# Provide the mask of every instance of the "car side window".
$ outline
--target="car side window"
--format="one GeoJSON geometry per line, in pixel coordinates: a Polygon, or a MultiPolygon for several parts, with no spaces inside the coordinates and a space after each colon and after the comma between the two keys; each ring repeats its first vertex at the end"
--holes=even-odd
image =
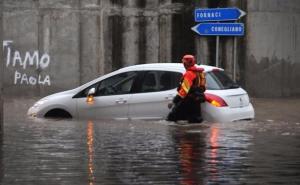
{"type": "Polygon", "coordinates": [[[178,72],[162,71],[147,71],[145,74],[141,84],[140,93],[155,92],[168,90],[172,89],[177,88],[179,82],[182,75],[182,74],[178,72]]]}
{"type": "Polygon", "coordinates": [[[111,95],[126,94],[130,93],[135,79],[137,77],[137,73],[135,72],[128,72],[124,73],[118,74],[108,78],[101,81],[98,86],[96,91],[96,95],[94,96],[104,96],[111,95]]]}
{"type": "Polygon", "coordinates": [[[160,91],[169,90],[173,89],[178,87],[180,80],[182,76],[182,74],[178,72],[171,72],[165,71],[167,72],[161,72],[160,75],[160,89],[159,89],[160,91]]]}
{"type": "Polygon", "coordinates": [[[96,92],[94,96],[104,96],[109,95],[126,94],[131,93],[135,80],[139,73],[135,72],[128,72],[124,73],[118,74],[98,82],[88,87],[76,94],[73,98],[86,98],[90,89],[95,87],[96,91],[96,92]]]}
{"type": "Polygon", "coordinates": [[[141,92],[153,92],[158,91],[158,84],[157,73],[155,72],[147,72],[145,75],[144,79],[141,86],[141,92]]]}

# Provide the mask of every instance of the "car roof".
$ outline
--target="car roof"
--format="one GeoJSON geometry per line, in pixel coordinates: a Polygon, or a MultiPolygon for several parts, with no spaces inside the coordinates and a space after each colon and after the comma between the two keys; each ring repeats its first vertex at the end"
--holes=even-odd
{"type": "MultiPolygon", "coordinates": [[[[118,70],[119,72],[121,71],[125,71],[142,70],[173,70],[180,71],[182,72],[186,70],[182,64],[183,63],[149,63],[147,64],[142,64],[134,65],[122,68],[118,70]]],[[[214,69],[224,70],[222,69],[214,66],[204,65],[197,65],[198,67],[202,67],[206,72],[211,71],[214,69]]]]}
{"type": "MultiPolygon", "coordinates": [[[[99,77],[78,87],[80,89],[81,89],[85,88],[102,79],[107,77],[112,76],[119,73],[133,71],[141,71],[150,70],[169,71],[177,71],[183,73],[185,72],[185,69],[182,63],[150,63],[146,64],[140,64],[124,67],[117,70],[109,73],[105,75],[99,77]]],[[[212,69],[216,69],[223,70],[223,69],[215,67],[215,66],[202,65],[198,65],[196,66],[204,68],[205,72],[208,72],[214,70],[212,69]]]]}

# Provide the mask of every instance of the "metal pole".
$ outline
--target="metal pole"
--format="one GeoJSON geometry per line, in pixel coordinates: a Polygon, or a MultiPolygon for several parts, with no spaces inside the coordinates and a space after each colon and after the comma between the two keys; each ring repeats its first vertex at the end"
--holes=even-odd
{"type": "Polygon", "coordinates": [[[236,70],[237,56],[237,37],[234,37],[234,44],[233,59],[233,79],[235,83],[236,81],[236,70]]]}
{"type": "Polygon", "coordinates": [[[219,67],[219,36],[216,36],[216,67],[219,67]]]}

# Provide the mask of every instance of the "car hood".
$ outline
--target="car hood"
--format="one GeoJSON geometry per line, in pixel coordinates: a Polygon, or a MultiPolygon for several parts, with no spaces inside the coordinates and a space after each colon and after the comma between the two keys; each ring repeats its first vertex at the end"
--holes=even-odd
{"type": "Polygon", "coordinates": [[[69,90],[53,94],[52,94],[41,99],[39,100],[47,100],[55,98],[59,96],[65,95],[69,95],[72,96],[77,92],[76,89],[71,89],[73,90],[69,90]]]}

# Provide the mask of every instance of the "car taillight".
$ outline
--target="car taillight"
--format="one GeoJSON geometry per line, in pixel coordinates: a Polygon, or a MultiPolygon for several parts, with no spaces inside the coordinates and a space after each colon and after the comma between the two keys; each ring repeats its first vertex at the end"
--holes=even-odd
{"type": "Polygon", "coordinates": [[[226,102],[220,97],[219,96],[207,93],[205,93],[205,98],[207,102],[208,102],[214,106],[219,107],[223,107],[228,106],[226,102]]]}

